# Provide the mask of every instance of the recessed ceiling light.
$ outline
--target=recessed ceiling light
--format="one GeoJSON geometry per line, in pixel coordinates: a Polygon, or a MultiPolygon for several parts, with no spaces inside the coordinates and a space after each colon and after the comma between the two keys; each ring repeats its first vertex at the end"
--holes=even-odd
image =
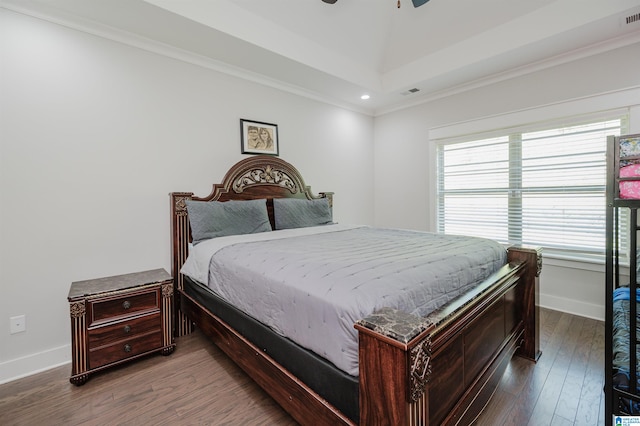
{"type": "Polygon", "coordinates": [[[362,100],[366,100],[370,99],[370,95],[366,94],[363,94],[361,97],[362,100]]]}

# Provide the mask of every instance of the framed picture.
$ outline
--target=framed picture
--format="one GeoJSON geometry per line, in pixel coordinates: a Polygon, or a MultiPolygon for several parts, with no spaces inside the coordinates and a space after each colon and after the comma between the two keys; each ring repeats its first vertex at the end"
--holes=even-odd
{"type": "Polygon", "coordinates": [[[244,154],[254,154],[279,155],[278,136],[278,129],[276,124],[267,123],[243,119],[240,119],[241,137],[241,152],[244,154]]]}

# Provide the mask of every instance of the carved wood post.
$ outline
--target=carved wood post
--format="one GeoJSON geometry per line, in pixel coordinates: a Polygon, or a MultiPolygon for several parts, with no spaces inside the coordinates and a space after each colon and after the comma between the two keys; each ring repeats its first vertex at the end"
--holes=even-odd
{"type": "Polygon", "coordinates": [[[86,330],[86,305],[84,300],[70,302],[71,329],[72,335],[72,374],[70,380],[71,384],[82,385],[88,380],[89,374],[87,373],[88,369],[87,339],[86,330]]]}
{"type": "Polygon", "coordinates": [[[524,341],[517,353],[519,355],[534,361],[537,361],[541,354],[539,347],[540,317],[539,310],[539,277],[542,266],[542,249],[539,247],[511,247],[508,251],[508,258],[509,262],[522,261],[526,263],[525,273],[522,278],[524,285],[522,293],[518,294],[522,304],[522,314],[524,325],[524,341]]]}
{"type": "Polygon", "coordinates": [[[193,323],[184,314],[181,309],[181,302],[179,290],[183,290],[183,275],[179,272],[187,258],[189,252],[188,247],[190,231],[187,214],[186,201],[193,197],[193,193],[188,193],[171,193],[172,225],[172,242],[173,240],[172,255],[173,262],[172,269],[172,275],[174,279],[174,318],[173,325],[175,328],[174,335],[179,337],[185,335],[190,334],[194,329],[193,323]]]}
{"type": "Polygon", "coordinates": [[[164,284],[161,288],[162,299],[161,302],[163,306],[162,311],[163,346],[165,347],[162,351],[162,355],[169,355],[175,350],[174,339],[173,323],[174,315],[173,304],[174,292],[174,288],[173,284],[164,284]]]}
{"type": "Polygon", "coordinates": [[[388,308],[383,309],[360,321],[355,326],[359,333],[359,343],[360,425],[376,424],[403,425],[426,424],[429,418],[427,385],[431,372],[431,341],[427,331],[431,329],[424,319],[388,308]]]}

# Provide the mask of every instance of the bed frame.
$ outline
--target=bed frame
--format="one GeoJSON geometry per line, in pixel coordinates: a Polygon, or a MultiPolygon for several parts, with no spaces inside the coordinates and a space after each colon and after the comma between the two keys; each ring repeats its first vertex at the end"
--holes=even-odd
{"type": "MultiPolygon", "coordinates": [[[[534,247],[513,247],[508,250],[508,263],[473,292],[451,302],[443,308],[425,318],[411,316],[392,309],[384,309],[353,324],[359,333],[359,422],[364,425],[411,425],[472,424],[492,396],[512,356],[516,354],[534,361],[539,358],[539,315],[537,303],[542,250],[534,247]]],[[[190,231],[185,200],[220,201],[266,198],[270,219],[273,225],[273,199],[282,197],[310,199],[326,197],[332,206],[333,193],[325,192],[314,196],[295,167],[279,158],[272,156],[253,156],[240,161],[229,170],[220,184],[215,184],[211,193],[202,199],[189,192],[171,192],[173,274],[176,292],[176,334],[180,336],[190,333],[196,325],[286,410],[298,423],[319,425],[354,424],[354,422],[227,324],[184,292],[184,277],[179,273],[188,253],[190,231]]]]}

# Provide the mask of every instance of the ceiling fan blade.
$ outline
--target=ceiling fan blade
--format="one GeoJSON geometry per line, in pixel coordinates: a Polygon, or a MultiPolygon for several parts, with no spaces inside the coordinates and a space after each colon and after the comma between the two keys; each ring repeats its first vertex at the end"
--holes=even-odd
{"type": "MultiPolygon", "coordinates": [[[[429,1],[430,0],[412,0],[414,7],[415,8],[416,8],[423,5],[429,1]]],[[[329,4],[333,4],[337,2],[337,0],[321,0],[324,2],[329,4]]],[[[398,2],[398,7],[400,7],[399,4],[398,2]]]]}

